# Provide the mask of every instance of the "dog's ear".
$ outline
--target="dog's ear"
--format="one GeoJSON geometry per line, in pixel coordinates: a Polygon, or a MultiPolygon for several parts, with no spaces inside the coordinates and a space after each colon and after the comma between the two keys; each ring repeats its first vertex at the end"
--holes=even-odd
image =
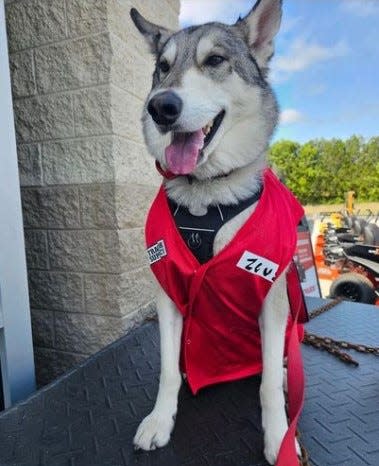
{"type": "Polygon", "coordinates": [[[163,27],[157,25],[146,20],[134,7],[130,11],[130,15],[135,25],[140,32],[144,37],[148,44],[152,53],[157,54],[161,46],[168,38],[173,32],[163,27]]]}
{"type": "Polygon", "coordinates": [[[273,40],[279,29],[281,21],[282,11],[282,0],[258,0],[250,12],[243,18],[238,20],[235,26],[243,30],[253,55],[260,67],[267,72],[268,63],[274,52],[274,45],[273,40]]]}

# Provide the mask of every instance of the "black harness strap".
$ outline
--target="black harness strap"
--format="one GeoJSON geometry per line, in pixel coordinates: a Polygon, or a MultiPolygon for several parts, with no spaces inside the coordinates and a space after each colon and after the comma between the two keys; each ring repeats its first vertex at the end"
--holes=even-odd
{"type": "Polygon", "coordinates": [[[223,225],[247,208],[259,200],[262,192],[262,186],[253,196],[234,205],[223,205],[209,206],[206,214],[202,216],[198,216],[192,215],[186,207],[178,205],[173,200],[168,199],[171,212],[174,218],[177,227],[183,239],[193,254],[202,265],[213,257],[213,246],[216,235],[223,225]]]}

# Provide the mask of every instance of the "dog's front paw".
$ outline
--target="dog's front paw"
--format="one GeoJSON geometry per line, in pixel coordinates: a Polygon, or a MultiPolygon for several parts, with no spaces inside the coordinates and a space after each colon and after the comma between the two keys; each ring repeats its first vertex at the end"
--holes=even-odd
{"type": "Polygon", "coordinates": [[[270,465],[274,465],[276,461],[279,451],[281,443],[283,437],[278,430],[275,432],[265,433],[264,438],[264,455],[267,461],[270,465]]]}
{"type": "Polygon", "coordinates": [[[140,423],[133,441],[135,449],[149,450],[153,450],[157,448],[165,446],[169,442],[171,433],[174,426],[174,416],[163,416],[153,412],[140,423]]]}

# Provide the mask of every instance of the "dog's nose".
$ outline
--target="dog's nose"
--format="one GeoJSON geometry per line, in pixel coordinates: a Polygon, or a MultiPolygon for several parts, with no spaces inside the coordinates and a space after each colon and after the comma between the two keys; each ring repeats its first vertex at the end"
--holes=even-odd
{"type": "Polygon", "coordinates": [[[182,110],[183,104],[182,100],[177,94],[172,91],[165,91],[155,95],[155,96],[150,99],[147,109],[150,114],[155,122],[160,125],[165,125],[165,126],[173,124],[178,118],[182,110]]]}

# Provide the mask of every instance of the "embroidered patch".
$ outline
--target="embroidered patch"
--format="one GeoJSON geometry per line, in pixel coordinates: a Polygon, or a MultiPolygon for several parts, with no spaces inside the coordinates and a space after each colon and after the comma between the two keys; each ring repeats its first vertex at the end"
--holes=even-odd
{"type": "Polygon", "coordinates": [[[267,280],[271,282],[275,279],[276,273],[279,267],[279,265],[265,258],[251,252],[245,251],[238,262],[236,266],[252,274],[258,275],[267,280]]]}
{"type": "Polygon", "coordinates": [[[167,255],[167,253],[165,245],[163,240],[160,240],[155,244],[147,249],[150,265],[158,261],[167,255]]]}

